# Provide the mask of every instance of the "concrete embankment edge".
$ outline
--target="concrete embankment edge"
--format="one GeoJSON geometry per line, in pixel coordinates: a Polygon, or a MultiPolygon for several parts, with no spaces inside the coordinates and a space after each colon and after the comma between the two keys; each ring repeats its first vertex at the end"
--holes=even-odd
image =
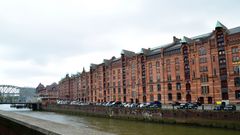
{"type": "Polygon", "coordinates": [[[103,117],[108,118],[125,120],[129,120],[149,122],[169,124],[178,124],[190,126],[196,126],[216,128],[223,128],[227,129],[240,130],[240,112],[220,112],[185,110],[165,110],[157,109],[159,110],[149,109],[131,109],[119,108],[97,107],[90,107],[92,106],[85,107],[81,107],[61,105],[50,105],[46,107],[43,107],[43,111],[48,111],[66,114],[80,116],[82,115],[87,116],[103,117]]]}
{"type": "Polygon", "coordinates": [[[0,125],[6,128],[8,129],[6,130],[12,131],[10,132],[17,133],[19,135],[61,135],[56,133],[55,133],[51,131],[49,131],[47,130],[34,125],[32,125],[26,122],[12,118],[3,114],[0,114],[0,125]]]}

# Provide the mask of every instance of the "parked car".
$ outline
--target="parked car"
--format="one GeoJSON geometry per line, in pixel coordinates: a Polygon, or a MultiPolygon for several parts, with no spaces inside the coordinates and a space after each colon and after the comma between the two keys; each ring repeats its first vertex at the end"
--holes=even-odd
{"type": "Polygon", "coordinates": [[[117,102],[113,102],[111,105],[111,107],[123,107],[123,105],[121,101],[115,101],[117,102]]]}
{"type": "Polygon", "coordinates": [[[150,104],[146,107],[153,108],[161,108],[162,107],[162,103],[158,101],[153,101],[155,102],[150,102],[150,104]]]}
{"type": "Polygon", "coordinates": [[[181,104],[176,108],[179,109],[197,109],[198,107],[198,105],[197,104],[189,103],[184,103],[186,104],[181,104]]]}
{"type": "Polygon", "coordinates": [[[224,110],[224,109],[226,105],[226,104],[227,103],[223,102],[219,105],[214,106],[214,110],[221,111],[219,110],[224,110]]]}
{"type": "Polygon", "coordinates": [[[139,108],[143,108],[148,106],[150,104],[148,103],[141,103],[139,106],[139,108]]]}
{"type": "Polygon", "coordinates": [[[173,106],[179,106],[181,103],[177,101],[171,104],[173,106]]]}
{"type": "Polygon", "coordinates": [[[236,110],[236,106],[231,104],[227,105],[223,108],[225,111],[235,111],[236,110]]]}
{"type": "Polygon", "coordinates": [[[132,108],[134,108],[138,107],[138,104],[137,103],[134,103],[130,104],[131,109],[132,108]]]}

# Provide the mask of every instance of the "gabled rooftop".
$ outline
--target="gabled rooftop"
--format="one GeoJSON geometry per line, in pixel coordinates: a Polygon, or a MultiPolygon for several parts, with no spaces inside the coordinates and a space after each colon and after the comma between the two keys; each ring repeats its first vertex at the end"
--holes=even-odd
{"type": "Polygon", "coordinates": [[[126,55],[124,56],[132,57],[136,55],[135,52],[130,51],[126,50],[123,49],[121,53],[122,54],[126,55]]]}

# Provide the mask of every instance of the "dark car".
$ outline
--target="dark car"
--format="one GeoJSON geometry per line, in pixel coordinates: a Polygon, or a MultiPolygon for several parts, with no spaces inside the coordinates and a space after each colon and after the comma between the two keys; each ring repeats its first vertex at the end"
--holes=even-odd
{"type": "Polygon", "coordinates": [[[213,110],[219,111],[224,109],[223,108],[221,105],[217,105],[213,107],[215,108],[213,110]]]}
{"type": "Polygon", "coordinates": [[[216,105],[214,108],[214,110],[221,111],[219,110],[224,110],[225,106],[226,108],[226,103],[224,102],[222,102],[221,105],[216,105]]]}
{"type": "Polygon", "coordinates": [[[170,105],[175,106],[179,106],[181,103],[177,101],[175,102],[174,102],[170,105]]]}
{"type": "Polygon", "coordinates": [[[226,105],[223,109],[226,111],[235,111],[236,110],[236,106],[234,105],[228,104],[230,105],[226,105]]]}
{"type": "Polygon", "coordinates": [[[153,101],[155,102],[150,102],[150,104],[146,107],[153,108],[161,108],[162,107],[162,103],[158,101],[153,101]]]}

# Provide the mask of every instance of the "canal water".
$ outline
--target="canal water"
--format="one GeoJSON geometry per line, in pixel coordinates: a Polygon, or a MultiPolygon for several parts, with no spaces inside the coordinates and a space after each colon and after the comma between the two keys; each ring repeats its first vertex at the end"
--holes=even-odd
{"type": "Polygon", "coordinates": [[[158,124],[156,123],[147,123],[134,121],[130,121],[110,119],[104,118],[89,117],[81,116],[83,117],[76,116],[72,116],[60,114],[49,112],[34,112],[28,109],[14,109],[9,107],[9,105],[0,105],[0,110],[9,111],[19,114],[28,116],[40,119],[56,122],[58,123],[70,125],[76,127],[77,130],[80,130],[84,128],[89,128],[87,129],[98,131],[102,133],[107,133],[119,135],[240,135],[240,131],[226,130],[227,129],[208,128],[196,127],[176,125],[158,124]]]}

